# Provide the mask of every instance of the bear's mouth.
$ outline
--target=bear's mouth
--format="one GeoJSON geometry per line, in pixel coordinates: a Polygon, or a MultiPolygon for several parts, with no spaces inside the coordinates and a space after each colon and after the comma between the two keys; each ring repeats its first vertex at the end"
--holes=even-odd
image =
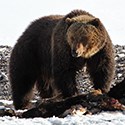
{"type": "Polygon", "coordinates": [[[77,44],[73,44],[71,48],[71,55],[76,58],[81,57],[82,57],[85,52],[86,54],[86,49],[88,49],[84,46],[83,45],[82,43],[78,42],[77,44]]]}
{"type": "Polygon", "coordinates": [[[72,50],[71,53],[72,57],[77,58],[82,56],[83,54],[83,52],[75,50],[72,50]]]}

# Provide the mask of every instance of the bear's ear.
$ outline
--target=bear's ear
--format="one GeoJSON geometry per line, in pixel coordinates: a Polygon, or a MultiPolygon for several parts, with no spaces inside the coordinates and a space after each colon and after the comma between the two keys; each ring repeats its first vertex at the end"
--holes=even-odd
{"type": "Polygon", "coordinates": [[[70,18],[66,18],[65,22],[69,25],[70,25],[75,22],[77,22],[75,20],[70,18]]]}
{"type": "Polygon", "coordinates": [[[88,23],[96,27],[99,27],[100,23],[100,22],[99,18],[96,18],[94,19],[88,23]]]}

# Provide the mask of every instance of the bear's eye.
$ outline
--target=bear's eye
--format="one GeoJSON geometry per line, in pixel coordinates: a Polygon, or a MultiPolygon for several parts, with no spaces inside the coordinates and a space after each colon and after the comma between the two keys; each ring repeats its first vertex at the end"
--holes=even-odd
{"type": "Polygon", "coordinates": [[[70,39],[73,41],[75,41],[75,38],[73,37],[70,39]]]}

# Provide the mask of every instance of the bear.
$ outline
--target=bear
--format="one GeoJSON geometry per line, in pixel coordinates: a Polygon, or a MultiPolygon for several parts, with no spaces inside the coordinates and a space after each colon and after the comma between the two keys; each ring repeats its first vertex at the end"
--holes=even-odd
{"type": "MultiPolygon", "coordinates": [[[[108,96],[113,97],[120,100],[122,99],[124,99],[125,95],[125,77],[122,82],[121,80],[121,82],[116,84],[115,86],[111,88],[109,92],[108,93],[107,92],[108,96]]],[[[123,100],[124,102],[123,103],[125,104],[125,101],[123,100]]]]}
{"type": "Polygon", "coordinates": [[[30,100],[32,97],[34,85],[37,89],[39,91],[39,95],[42,99],[46,98],[63,99],[79,94],[78,92],[76,80],[75,81],[76,72],[83,68],[86,64],[88,72],[96,90],[100,90],[104,93],[108,93],[114,74],[114,55],[113,46],[110,38],[105,28],[99,19],[95,17],[87,12],[82,10],[72,10],[69,14],[65,15],[52,15],[43,17],[32,22],[20,37],[17,42],[13,48],[10,58],[9,67],[9,77],[12,90],[13,103],[16,109],[23,109],[28,107],[30,103],[30,100]]]}

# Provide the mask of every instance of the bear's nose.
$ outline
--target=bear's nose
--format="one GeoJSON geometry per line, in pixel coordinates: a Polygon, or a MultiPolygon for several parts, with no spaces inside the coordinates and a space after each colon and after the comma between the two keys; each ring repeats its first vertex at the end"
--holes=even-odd
{"type": "Polygon", "coordinates": [[[74,57],[78,57],[78,52],[76,50],[72,50],[71,53],[72,56],[74,57]]]}

